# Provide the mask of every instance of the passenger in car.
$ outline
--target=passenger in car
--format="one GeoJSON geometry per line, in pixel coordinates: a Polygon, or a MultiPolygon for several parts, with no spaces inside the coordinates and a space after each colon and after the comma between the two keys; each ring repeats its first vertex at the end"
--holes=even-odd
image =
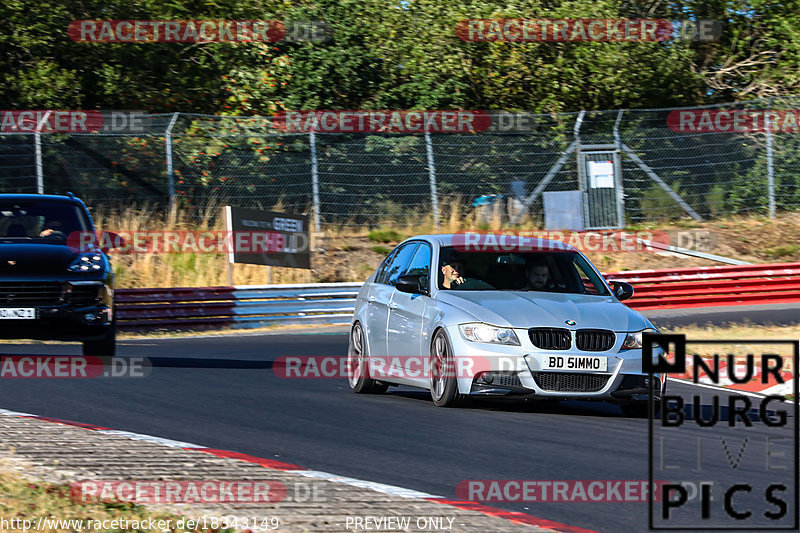
{"type": "Polygon", "coordinates": [[[545,291],[555,288],[555,285],[552,281],[549,267],[545,261],[536,259],[528,264],[527,270],[528,290],[545,291]]]}

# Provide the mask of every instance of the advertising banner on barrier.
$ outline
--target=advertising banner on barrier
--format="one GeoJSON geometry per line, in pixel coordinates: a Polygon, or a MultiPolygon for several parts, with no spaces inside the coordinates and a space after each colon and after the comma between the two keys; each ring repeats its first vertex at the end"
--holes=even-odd
{"type": "Polygon", "coordinates": [[[229,263],[243,263],[272,266],[310,269],[310,237],[308,227],[308,216],[257,210],[226,206],[227,228],[230,241],[228,248],[229,263]]]}

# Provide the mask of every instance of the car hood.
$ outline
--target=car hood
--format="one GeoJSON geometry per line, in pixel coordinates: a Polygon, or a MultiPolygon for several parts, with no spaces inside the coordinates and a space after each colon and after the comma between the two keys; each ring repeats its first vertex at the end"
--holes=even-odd
{"type": "Polygon", "coordinates": [[[645,317],[611,297],[556,293],[511,291],[440,291],[437,295],[437,300],[474,316],[476,320],[499,326],[520,328],[539,327],[564,327],[610,329],[616,331],[637,331],[651,326],[645,317]],[[574,325],[566,323],[574,320],[574,325]]]}
{"type": "Polygon", "coordinates": [[[56,274],[63,275],[68,274],[67,267],[76,259],[77,254],[67,246],[55,244],[41,244],[28,242],[19,244],[0,244],[0,275],[56,274]]]}

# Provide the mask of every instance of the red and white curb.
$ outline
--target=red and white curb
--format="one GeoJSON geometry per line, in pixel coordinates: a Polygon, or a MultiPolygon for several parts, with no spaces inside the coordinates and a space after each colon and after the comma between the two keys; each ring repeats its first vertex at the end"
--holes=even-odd
{"type": "Polygon", "coordinates": [[[399,497],[413,499],[423,499],[433,503],[448,505],[459,509],[479,512],[489,516],[505,519],[516,524],[525,524],[564,533],[599,533],[593,530],[586,529],[532,516],[525,513],[500,509],[470,501],[451,499],[401,487],[337,475],[327,472],[311,470],[300,466],[232,451],[215,449],[199,445],[143,434],[119,430],[78,422],[1,409],[0,416],[7,416],[32,419],[71,426],[100,433],[120,436],[185,450],[197,451],[223,458],[228,458],[256,464],[269,469],[288,471],[310,478],[317,479],[359,487],[399,497]]]}
{"type": "MultiPolygon", "coordinates": [[[[753,374],[746,383],[734,383],[728,376],[727,360],[719,360],[718,380],[712,380],[702,368],[695,368],[690,357],[686,358],[686,372],[679,374],[669,374],[669,379],[673,379],[703,385],[710,385],[736,391],[755,393],[762,395],[780,395],[784,396],[793,393],[794,381],[794,372],[784,370],[779,373],[783,382],[779,383],[772,374],[767,374],[766,379],[764,378],[760,364],[754,361],[753,374]]],[[[743,362],[737,362],[734,366],[734,376],[744,376],[747,372],[747,365],[743,362]]],[[[709,358],[709,367],[713,366],[709,358]]]]}

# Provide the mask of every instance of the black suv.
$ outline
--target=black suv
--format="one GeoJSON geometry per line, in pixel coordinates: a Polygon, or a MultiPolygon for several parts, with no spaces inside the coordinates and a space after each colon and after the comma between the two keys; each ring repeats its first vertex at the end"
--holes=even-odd
{"type": "Polygon", "coordinates": [[[108,259],[104,252],[82,236],[95,234],[93,223],[85,204],[71,193],[67,196],[20,194],[0,194],[0,338],[7,339],[25,338],[46,340],[83,341],[83,355],[113,356],[115,351],[115,323],[113,299],[113,273],[108,259]]]}

